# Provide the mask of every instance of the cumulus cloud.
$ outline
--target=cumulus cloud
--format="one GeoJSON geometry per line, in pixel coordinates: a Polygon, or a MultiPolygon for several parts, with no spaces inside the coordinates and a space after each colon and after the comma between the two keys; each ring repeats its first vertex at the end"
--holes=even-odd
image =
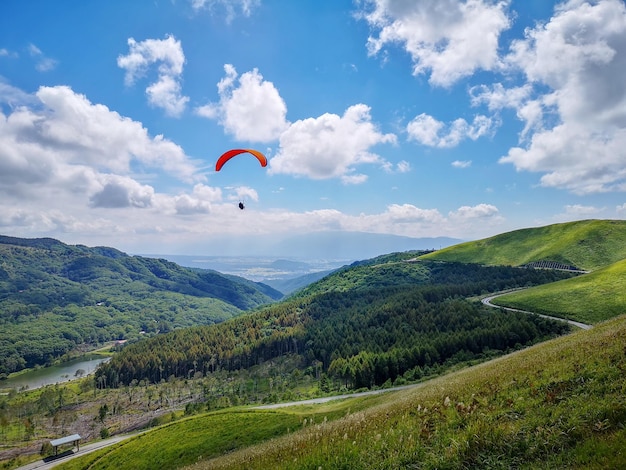
{"type": "Polygon", "coordinates": [[[423,145],[440,148],[451,148],[456,146],[465,139],[475,140],[484,135],[490,134],[495,126],[493,119],[482,115],[475,116],[473,121],[470,125],[465,119],[459,118],[447,125],[429,115],[422,113],[414,118],[407,126],[408,139],[415,141],[423,145]]]}
{"type": "Polygon", "coordinates": [[[497,209],[493,206],[482,204],[473,207],[467,206],[451,211],[447,218],[437,209],[426,209],[410,204],[390,204],[380,213],[350,215],[335,209],[319,209],[305,212],[277,211],[257,214],[255,230],[259,233],[290,234],[317,231],[340,230],[354,232],[363,232],[400,235],[413,237],[436,236],[467,236],[481,231],[491,223],[496,224],[502,221],[497,209]]]}
{"type": "Polygon", "coordinates": [[[463,206],[454,211],[449,212],[449,218],[460,220],[464,220],[483,219],[497,217],[500,211],[494,205],[482,203],[475,206],[463,206]]]}
{"type": "Polygon", "coordinates": [[[164,110],[166,114],[175,117],[180,116],[184,111],[189,98],[182,95],[180,82],[185,61],[181,42],[170,35],[163,40],[155,39],[149,39],[139,42],[132,38],[128,38],[129,53],[118,57],[117,62],[118,66],[125,70],[125,84],[131,86],[139,79],[146,75],[150,66],[158,63],[158,79],[147,86],[146,93],[150,104],[164,110]]]}
{"type": "MultiPolygon", "coordinates": [[[[131,180],[131,167],[163,171],[185,182],[201,179],[194,164],[179,146],[161,136],[151,137],[140,123],[121,116],[102,105],[91,103],[85,96],[75,93],[67,86],[42,87],[7,115],[0,113],[0,192],[9,197],[34,198],[36,193],[45,198],[52,193],[81,194],[91,198],[91,205],[98,207],[119,207],[126,205],[145,207],[150,205],[152,189],[131,180]],[[29,191],[31,185],[37,185],[37,191],[29,191]]],[[[12,96],[24,96],[10,89],[12,96]]]]}
{"type": "Polygon", "coordinates": [[[195,233],[203,230],[205,222],[187,225],[180,222],[190,219],[190,214],[210,214],[215,206],[223,205],[221,189],[204,185],[195,165],[179,146],[161,136],[152,137],[140,123],[124,117],[102,105],[91,103],[85,96],[75,93],[69,87],[41,87],[33,96],[6,85],[0,88],[0,94],[7,90],[8,96],[0,96],[0,102],[16,102],[6,115],[0,110],[0,232],[22,236],[26,233],[36,236],[54,236],[66,242],[106,244],[116,246],[138,240],[135,246],[141,250],[146,240],[154,237],[155,247],[165,231],[174,238],[182,232],[195,233]],[[192,189],[182,189],[175,193],[157,192],[153,186],[138,179],[149,179],[195,183],[192,189]]]}
{"type": "Polygon", "coordinates": [[[287,107],[273,83],[265,80],[256,68],[239,76],[232,64],[226,64],[224,68],[227,75],[218,83],[218,89],[220,100],[216,103],[209,103],[195,109],[198,115],[211,119],[217,119],[229,134],[242,141],[269,142],[276,140],[289,124],[286,120],[287,107]]]}
{"type": "Polygon", "coordinates": [[[413,74],[418,75],[430,72],[430,83],[439,86],[449,86],[478,70],[495,70],[498,66],[498,43],[501,33],[510,27],[510,21],[507,16],[508,0],[497,1],[493,0],[425,0],[409,2],[404,0],[364,0],[365,6],[359,16],[365,19],[377,33],[368,39],[368,50],[371,55],[376,55],[387,46],[397,44],[401,45],[411,57],[413,61],[413,74]]]}
{"type": "Polygon", "coordinates": [[[191,194],[179,194],[169,199],[164,197],[162,203],[168,204],[168,202],[172,203],[172,208],[175,214],[184,215],[205,214],[211,212],[212,207],[212,203],[220,202],[222,199],[222,193],[221,189],[200,184],[195,185],[191,194]]]}
{"type": "Polygon", "coordinates": [[[559,5],[550,21],[527,30],[525,38],[514,42],[506,62],[510,68],[522,71],[534,89],[534,96],[528,99],[519,107],[518,116],[526,122],[524,132],[529,134],[527,145],[512,148],[500,161],[513,164],[516,169],[543,173],[541,181],[542,186],[566,189],[578,194],[626,190],[626,83],[623,79],[623,72],[626,68],[626,5],[621,0],[603,0],[592,2],[580,0],[571,0],[559,5]]]}
{"type": "Polygon", "coordinates": [[[370,151],[373,146],[383,143],[395,143],[396,137],[392,134],[382,134],[371,121],[370,108],[362,103],[348,108],[342,116],[327,113],[317,118],[309,118],[292,123],[280,136],[280,146],[278,152],[270,161],[270,172],[303,176],[315,179],[341,178],[346,184],[356,184],[364,182],[367,176],[354,173],[357,165],[371,163],[382,163],[381,157],[370,151]]]}
{"type": "Polygon", "coordinates": [[[152,199],[154,195],[154,191],[152,187],[140,184],[131,178],[114,175],[104,175],[102,179],[102,188],[91,196],[90,202],[93,207],[115,208],[134,207],[144,208],[152,205],[152,199]]]}

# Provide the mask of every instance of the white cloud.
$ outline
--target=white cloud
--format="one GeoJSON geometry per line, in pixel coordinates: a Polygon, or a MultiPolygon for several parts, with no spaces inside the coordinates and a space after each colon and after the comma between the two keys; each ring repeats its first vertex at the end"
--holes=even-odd
{"type": "Polygon", "coordinates": [[[472,161],[466,161],[456,160],[451,163],[451,165],[455,168],[467,168],[471,166],[472,161]]]}
{"type": "Polygon", "coordinates": [[[222,200],[222,193],[221,189],[207,186],[203,184],[198,184],[194,186],[192,194],[182,194],[174,196],[169,201],[166,197],[163,203],[172,202],[174,206],[175,213],[181,215],[205,214],[211,212],[212,207],[212,203],[219,202],[222,200]]]}
{"type": "Polygon", "coordinates": [[[196,114],[212,119],[217,119],[227,132],[240,141],[269,142],[276,140],[289,124],[286,120],[287,107],[273,83],[263,80],[263,76],[255,69],[239,76],[232,65],[226,63],[224,67],[226,75],[218,84],[218,91],[221,100],[217,103],[212,103],[196,108],[196,114]]]}
{"type": "Polygon", "coordinates": [[[366,176],[352,173],[357,165],[369,163],[382,163],[382,159],[370,150],[373,146],[383,143],[393,143],[397,140],[393,134],[382,134],[371,121],[370,108],[362,103],[349,107],[342,116],[327,113],[317,118],[309,118],[292,123],[280,136],[280,147],[276,155],[270,162],[270,172],[303,176],[313,179],[341,178],[345,184],[358,184],[365,180],[366,176]]]}
{"type": "Polygon", "coordinates": [[[407,126],[408,139],[416,141],[423,145],[441,148],[451,148],[456,146],[463,140],[468,139],[475,140],[482,136],[492,132],[495,124],[492,119],[482,115],[475,116],[473,121],[470,125],[466,120],[460,118],[447,125],[429,115],[422,113],[414,118],[407,126]]]}
{"type": "MultiPolygon", "coordinates": [[[[381,213],[350,215],[335,209],[319,209],[305,212],[277,211],[255,213],[254,233],[277,235],[307,233],[315,231],[341,230],[345,231],[390,234],[414,237],[440,236],[471,237],[477,234],[484,234],[487,226],[489,230],[503,221],[494,206],[483,204],[473,207],[465,206],[451,212],[448,217],[443,216],[438,209],[424,209],[411,204],[390,204],[381,213]]],[[[239,233],[234,226],[227,229],[239,233]]],[[[239,224],[239,219],[233,219],[233,223],[239,224]]]]}
{"type": "Polygon", "coordinates": [[[497,1],[493,0],[423,0],[417,1],[395,0],[365,0],[366,7],[360,14],[379,34],[368,39],[369,54],[376,55],[387,45],[400,44],[413,59],[413,74],[418,75],[430,72],[430,84],[447,87],[478,70],[495,70],[498,65],[498,42],[500,34],[511,26],[507,14],[508,0],[497,1]]]}
{"type": "Polygon", "coordinates": [[[11,108],[14,109],[20,106],[36,106],[40,103],[38,99],[31,94],[29,94],[20,89],[9,84],[0,75],[0,104],[5,103],[11,108]]]}
{"type": "Polygon", "coordinates": [[[449,218],[457,220],[464,220],[483,219],[497,217],[500,211],[494,205],[482,203],[475,206],[463,206],[456,210],[449,213],[449,218]]]}
{"type": "Polygon", "coordinates": [[[598,208],[594,206],[588,206],[577,204],[572,205],[565,205],[565,213],[568,215],[574,216],[578,218],[582,218],[586,217],[603,212],[606,209],[602,208],[598,208]]]}
{"type": "Polygon", "coordinates": [[[35,68],[40,72],[46,72],[52,70],[57,66],[58,62],[52,58],[46,57],[43,53],[38,47],[33,44],[30,44],[28,49],[31,56],[36,59],[36,63],[35,68]]]}
{"type": "Polygon", "coordinates": [[[494,83],[492,86],[482,85],[475,86],[470,88],[471,104],[475,106],[483,103],[487,104],[489,110],[500,110],[507,107],[514,108],[520,107],[530,96],[532,92],[532,86],[528,84],[523,85],[518,87],[506,88],[500,83],[494,83]]]}
{"type": "Polygon", "coordinates": [[[626,203],[624,203],[624,204],[616,206],[616,212],[619,214],[626,214],[626,203]]]}
{"type": "Polygon", "coordinates": [[[23,201],[34,199],[38,194],[41,201],[53,202],[61,197],[91,199],[92,205],[99,207],[123,206],[150,207],[152,188],[139,184],[131,179],[131,167],[162,171],[185,182],[201,179],[194,164],[179,146],[161,136],[150,137],[146,129],[139,123],[123,117],[104,106],[90,103],[85,96],[74,93],[69,87],[41,87],[38,92],[7,115],[0,113],[0,192],[7,201],[16,198],[23,201]],[[31,189],[36,184],[36,191],[31,189]]]}
{"type": "Polygon", "coordinates": [[[151,206],[154,195],[154,189],[149,186],[141,184],[130,178],[116,175],[102,175],[102,188],[93,194],[90,199],[90,202],[93,207],[114,208],[134,207],[143,208],[151,206]]]}
{"type": "Polygon", "coordinates": [[[213,12],[222,9],[226,12],[226,20],[229,24],[240,11],[243,16],[250,17],[252,10],[260,5],[260,0],[190,0],[193,9],[197,11],[206,10],[213,12]]]}
{"type": "Polygon", "coordinates": [[[411,169],[410,163],[404,160],[401,160],[397,165],[397,171],[400,173],[405,173],[410,171],[411,169]]]}
{"type": "Polygon", "coordinates": [[[623,72],[626,68],[626,6],[622,0],[603,0],[592,2],[580,0],[570,0],[558,6],[550,21],[527,30],[525,39],[514,42],[506,63],[512,68],[517,67],[538,90],[548,87],[548,91],[529,100],[519,108],[518,115],[527,122],[524,132],[533,132],[527,145],[513,148],[499,161],[513,164],[517,169],[545,173],[541,178],[542,186],[566,189],[578,194],[626,190],[626,83],[623,79],[623,72]]]}
{"type": "Polygon", "coordinates": [[[166,114],[175,117],[180,116],[184,111],[189,98],[182,95],[180,81],[182,75],[185,59],[181,42],[170,35],[163,40],[149,39],[139,42],[132,38],[128,38],[129,51],[128,55],[120,55],[117,60],[118,66],[126,71],[125,81],[128,86],[132,85],[146,74],[151,65],[158,64],[158,78],[146,88],[149,103],[164,110],[166,114]]]}

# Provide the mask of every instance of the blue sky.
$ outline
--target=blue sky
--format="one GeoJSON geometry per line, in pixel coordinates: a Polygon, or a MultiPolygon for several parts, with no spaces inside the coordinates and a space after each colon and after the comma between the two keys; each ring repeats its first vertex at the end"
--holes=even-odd
{"type": "Polygon", "coordinates": [[[588,218],[626,218],[626,7],[623,0],[571,1],[527,0],[331,0],[182,0],[55,2],[44,0],[6,0],[0,3],[0,234],[22,237],[52,237],[68,243],[112,246],[131,253],[210,254],[225,240],[283,237],[319,231],[342,230],[424,237],[482,238],[515,229],[588,218]],[[215,173],[214,163],[222,152],[237,147],[258,149],[267,155],[270,165],[262,169],[251,155],[241,155],[215,173]],[[240,199],[247,204],[243,212],[236,207],[240,199]]]}

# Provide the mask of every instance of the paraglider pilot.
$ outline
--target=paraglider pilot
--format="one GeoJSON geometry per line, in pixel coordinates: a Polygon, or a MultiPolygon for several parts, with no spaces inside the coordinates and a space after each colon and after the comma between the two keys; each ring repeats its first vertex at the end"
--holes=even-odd
{"type": "Polygon", "coordinates": [[[243,202],[239,202],[238,206],[242,211],[245,207],[245,206],[243,202]]]}

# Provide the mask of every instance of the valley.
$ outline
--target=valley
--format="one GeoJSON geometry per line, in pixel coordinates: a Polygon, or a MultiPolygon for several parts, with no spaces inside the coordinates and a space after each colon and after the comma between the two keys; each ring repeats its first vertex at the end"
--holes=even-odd
{"type": "Polygon", "coordinates": [[[271,300],[211,325],[183,326],[130,339],[92,377],[22,392],[9,391],[0,400],[1,433],[7,445],[0,453],[4,468],[15,468],[50,452],[45,443],[51,438],[79,430],[86,443],[138,429],[150,429],[144,435],[65,463],[61,468],[114,468],[122,459],[131,468],[179,467],[201,468],[307,468],[316,466],[371,468],[383,464],[398,468],[417,461],[426,468],[440,468],[444,458],[452,467],[488,467],[496,454],[505,467],[549,461],[552,468],[588,467],[613,468],[625,459],[615,446],[623,437],[626,413],[622,399],[624,387],[624,313],[626,306],[621,287],[626,280],[619,247],[626,227],[621,221],[584,221],[503,234],[489,240],[428,252],[413,251],[392,253],[346,265],[281,300],[271,300]],[[529,263],[547,261],[576,266],[590,273],[521,267],[529,263]],[[271,409],[274,404],[348,395],[353,396],[322,403],[305,402],[285,408],[271,409]],[[533,259],[521,247],[550,244],[533,259]],[[571,244],[585,244],[584,250],[571,250],[571,244]],[[376,395],[351,395],[372,390],[376,395]]]}

